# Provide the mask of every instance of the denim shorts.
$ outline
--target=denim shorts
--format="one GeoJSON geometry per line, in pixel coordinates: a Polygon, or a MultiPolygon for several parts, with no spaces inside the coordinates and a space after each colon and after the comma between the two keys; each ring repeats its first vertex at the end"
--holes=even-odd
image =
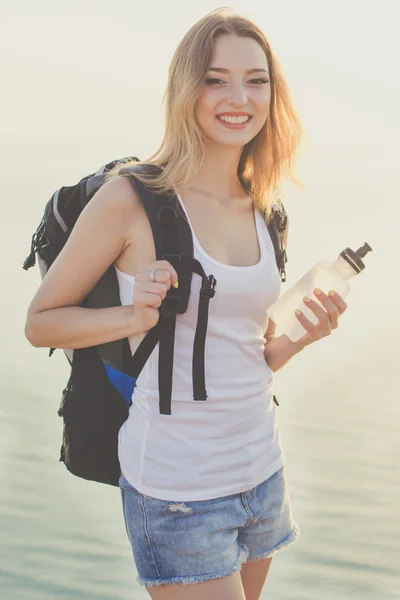
{"type": "Polygon", "coordinates": [[[131,544],[140,584],[149,587],[167,584],[190,584],[228,576],[241,568],[242,563],[272,556],[284,549],[298,538],[299,528],[293,520],[284,466],[272,476],[249,491],[209,500],[182,502],[161,500],[139,493],[122,475],[119,481],[127,533],[131,544]]]}

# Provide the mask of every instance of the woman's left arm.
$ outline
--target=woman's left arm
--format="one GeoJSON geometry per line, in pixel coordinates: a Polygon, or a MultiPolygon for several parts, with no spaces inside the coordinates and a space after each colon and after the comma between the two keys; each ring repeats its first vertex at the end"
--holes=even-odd
{"type": "Polygon", "coordinates": [[[300,352],[307,346],[331,334],[332,331],[338,327],[339,317],[347,310],[347,305],[340,295],[331,290],[326,294],[317,288],[314,290],[314,294],[322,305],[311,299],[305,298],[304,302],[311,309],[318,319],[318,323],[315,325],[305,317],[299,309],[299,313],[296,317],[306,331],[305,335],[296,342],[293,342],[284,334],[280,336],[275,336],[276,325],[270,320],[265,336],[266,341],[264,353],[266,361],[272,371],[276,372],[288,363],[291,358],[300,352]]]}
{"type": "MultiPolygon", "coordinates": [[[[264,353],[266,361],[272,371],[276,372],[288,363],[291,358],[300,352],[307,346],[331,334],[332,330],[337,329],[339,318],[347,308],[347,304],[335,291],[331,290],[326,294],[317,288],[313,292],[321,304],[313,300],[306,297],[304,299],[305,304],[311,309],[318,319],[318,323],[315,325],[308,320],[300,310],[296,311],[296,317],[306,331],[305,335],[296,342],[292,342],[286,335],[275,336],[276,326],[274,322],[270,320],[268,326],[265,336],[266,341],[264,353]]],[[[287,226],[284,236],[284,242],[286,248],[287,246],[288,228],[287,226]]]]}

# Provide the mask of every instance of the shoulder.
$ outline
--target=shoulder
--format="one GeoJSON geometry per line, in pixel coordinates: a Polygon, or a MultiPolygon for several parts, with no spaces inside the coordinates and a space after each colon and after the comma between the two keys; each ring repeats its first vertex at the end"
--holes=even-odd
{"type": "Polygon", "coordinates": [[[117,176],[107,181],[96,193],[88,206],[95,205],[99,209],[103,207],[105,209],[109,208],[114,214],[117,212],[119,216],[123,216],[127,217],[134,214],[141,205],[140,199],[127,177],[123,176],[117,176]]]}
{"type": "Polygon", "coordinates": [[[129,237],[133,226],[141,218],[143,211],[143,206],[137,193],[134,189],[128,178],[123,176],[117,176],[105,182],[94,195],[83,211],[81,216],[78,220],[77,224],[85,225],[100,230],[104,227],[113,232],[124,237],[129,237]]]}

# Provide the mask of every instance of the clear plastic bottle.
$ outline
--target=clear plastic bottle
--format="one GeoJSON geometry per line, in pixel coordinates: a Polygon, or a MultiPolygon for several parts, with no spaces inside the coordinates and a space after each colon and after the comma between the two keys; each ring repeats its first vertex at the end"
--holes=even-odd
{"type": "Polygon", "coordinates": [[[355,252],[349,248],[345,249],[334,262],[319,262],[291,288],[278,299],[268,310],[268,315],[279,328],[291,341],[295,342],[305,335],[306,331],[299,322],[294,314],[296,309],[300,309],[306,317],[315,325],[319,320],[303,300],[305,295],[317,301],[316,297],[313,293],[314,288],[319,288],[326,293],[330,290],[334,290],[343,298],[350,292],[349,280],[355,275],[359,274],[365,267],[363,259],[368,252],[372,251],[371,247],[366,243],[355,252]]]}

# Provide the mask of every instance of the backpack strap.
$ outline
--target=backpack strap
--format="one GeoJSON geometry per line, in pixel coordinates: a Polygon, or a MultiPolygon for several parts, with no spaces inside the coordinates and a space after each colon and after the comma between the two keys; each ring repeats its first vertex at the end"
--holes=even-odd
{"type": "Polygon", "coordinates": [[[202,285],[200,293],[198,319],[194,343],[193,358],[193,394],[195,400],[206,400],[207,396],[205,384],[205,341],[208,322],[208,310],[209,300],[214,296],[216,281],[212,275],[207,277],[201,264],[193,256],[193,240],[189,224],[174,193],[160,195],[155,193],[134,177],[134,170],[123,170],[120,175],[127,175],[132,185],[141,199],[150,223],[154,239],[157,260],[168,260],[178,273],[179,289],[171,287],[160,307],[160,317],[157,325],[148,332],[137,349],[125,371],[133,377],[137,378],[157,343],[159,343],[159,360],[158,369],[160,404],[160,414],[171,415],[171,404],[174,346],[176,321],[177,314],[186,312],[189,299],[192,274],[195,273],[202,277],[202,285]]]}
{"type": "Polygon", "coordinates": [[[286,271],[285,266],[288,259],[287,256],[284,239],[284,235],[287,229],[288,223],[288,217],[282,203],[278,205],[274,205],[270,219],[267,220],[266,213],[261,213],[267,225],[274,248],[276,261],[282,283],[286,282],[286,271]]]}
{"type": "Polygon", "coordinates": [[[194,400],[197,401],[207,400],[207,394],[205,382],[205,347],[206,335],[208,324],[208,319],[209,301],[215,294],[216,280],[213,275],[207,277],[202,266],[198,261],[197,265],[198,269],[194,271],[202,277],[203,281],[199,296],[198,317],[194,341],[193,356],[193,384],[194,400]]]}

